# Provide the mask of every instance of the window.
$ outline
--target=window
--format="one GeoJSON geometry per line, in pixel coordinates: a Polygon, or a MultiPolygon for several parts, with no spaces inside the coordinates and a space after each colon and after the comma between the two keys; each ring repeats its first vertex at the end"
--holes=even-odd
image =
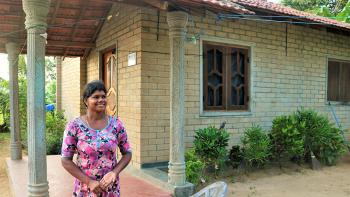
{"type": "Polygon", "coordinates": [[[209,42],[203,42],[203,109],[207,111],[222,111],[249,110],[249,97],[249,50],[248,48],[209,42]]]}
{"type": "Polygon", "coordinates": [[[337,101],[346,102],[350,101],[350,62],[342,61],[333,59],[328,61],[328,86],[327,97],[328,101],[337,101]]]}

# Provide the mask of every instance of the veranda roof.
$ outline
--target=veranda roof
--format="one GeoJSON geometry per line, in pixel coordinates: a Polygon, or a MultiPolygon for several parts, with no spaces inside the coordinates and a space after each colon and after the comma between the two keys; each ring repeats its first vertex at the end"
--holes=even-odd
{"type": "MultiPolygon", "coordinates": [[[[308,13],[299,11],[277,4],[267,2],[263,0],[171,0],[167,1],[159,0],[51,0],[50,10],[47,19],[48,26],[47,31],[48,36],[47,38],[46,55],[67,56],[75,56],[86,57],[91,49],[95,46],[95,42],[101,28],[108,15],[113,3],[123,3],[153,7],[164,10],[169,9],[180,9],[195,12],[206,10],[212,11],[216,13],[231,13],[239,15],[254,15],[257,13],[267,13],[277,15],[289,15],[306,17],[297,19],[298,20],[319,22],[327,25],[327,27],[337,29],[344,32],[350,33],[350,25],[333,20],[314,16],[308,13]]],[[[20,44],[23,49],[20,53],[26,53],[26,32],[24,24],[25,18],[21,0],[0,0],[0,53],[6,53],[5,44],[12,40],[20,44]]]]}

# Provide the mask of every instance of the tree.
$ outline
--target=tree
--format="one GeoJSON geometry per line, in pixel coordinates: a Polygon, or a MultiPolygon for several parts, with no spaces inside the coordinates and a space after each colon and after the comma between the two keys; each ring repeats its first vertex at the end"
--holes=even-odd
{"type": "Polygon", "coordinates": [[[283,4],[290,7],[303,11],[311,12],[312,13],[320,16],[327,17],[338,20],[339,21],[350,23],[350,0],[347,3],[347,0],[283,0],[282,3],[283,4]]]}
{"type": "Polygon", "coordinates": [[[332,15],[336,15],[340,13],[343,9],[347,3],[348,0],[282,0],[282,4],[302,11],[309,11],[309,12],[316,9],[320,9],[321,7],[325,7],[329,9],[330,13],[332,13],[332,15]]]}
{"type": "Polygon", "coordinates": [[[9,96],[8,81],[5,80],[0,77],[0,119],[0,132],[5,132],[9,130],[10,121],[10,117],[9,100],[9,96]]]}

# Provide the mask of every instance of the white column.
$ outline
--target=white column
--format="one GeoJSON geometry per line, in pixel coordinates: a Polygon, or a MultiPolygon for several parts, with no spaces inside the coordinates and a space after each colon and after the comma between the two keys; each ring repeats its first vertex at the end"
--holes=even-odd
{"type": "Polygon", "coordinates": [[[57,75],[56,82],[56,105],[57,111],[61,111],[62,109],[62,57],[58,56],[56,58],[56,77],[57,75]]]}
{"type": "Polygon", "coordinates": [[[27,99],[28,131],[28,171],[29,175],[28,192],[28,196],[33,197],[44,197],[49,196],[48,190],[47,171],[46,152],[45,129],[45,38],[42,34],[46,33],[47,24],[46,22],[50,4],[50,0],[23,0],[23,8],[26,14],[26,18],[25,23],[27,31],[27,78],[28,82],[27,87],[27,99]]]}
{"type": "Polygon", "coordinates": [[[180,11],[173,12],[168,12],[167,16],[167,20],[169,27],[170,49],[170,156],[169,167],[168,182],[175,186],[182,186],[186,184],[184,153],[184,74],[184,45],[186,33],[186,26],[188,19],[188,14],[180,11]]]}
{"type": "Polygon", "coordinates": [[[12,42],[10,42],[6,44],[6,50],[8,55],[9,67],[9,77],[10,99],[10,120],[11,138],[10,147],[11,155],[11,159],[14,160],[21,160],[22,158],[22,153],[20,133],[19,122],[19,103],[18,98],[19,98],[18,94],[19,90],[18,85],[18,67],[19,47],[16,43],[12,42]]]}

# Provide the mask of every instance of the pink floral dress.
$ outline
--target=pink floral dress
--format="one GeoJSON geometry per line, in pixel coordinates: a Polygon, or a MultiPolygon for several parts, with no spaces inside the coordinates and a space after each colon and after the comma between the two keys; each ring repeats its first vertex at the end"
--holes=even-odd
{"type": "MultiPolygon", "coordinates": [[[[124,154],[131,151],[126,132],[122,123],[118,118],[112,117],[108,117],[108,124],[103,130],[95,130],[89,127],[79,118],[74,119],[67,125],[64,133],[61,154],[62,157],[72,157],[77,152],[77,166],[89,177],[100,182],[104,175],[114,169],[117,165],[116,150],[118,146],[121,153],[124,154]]],[[[74,190],[72,196],[83,197],[92,197],[97,196],[91,191],[90,191],[86,184],[81,183],[77,178],[74,183],[74,190]]],[[[99,196],[106,197],[120,197],[119,176],[115,183],[110,186],[107,190],[99,196]]]]}

